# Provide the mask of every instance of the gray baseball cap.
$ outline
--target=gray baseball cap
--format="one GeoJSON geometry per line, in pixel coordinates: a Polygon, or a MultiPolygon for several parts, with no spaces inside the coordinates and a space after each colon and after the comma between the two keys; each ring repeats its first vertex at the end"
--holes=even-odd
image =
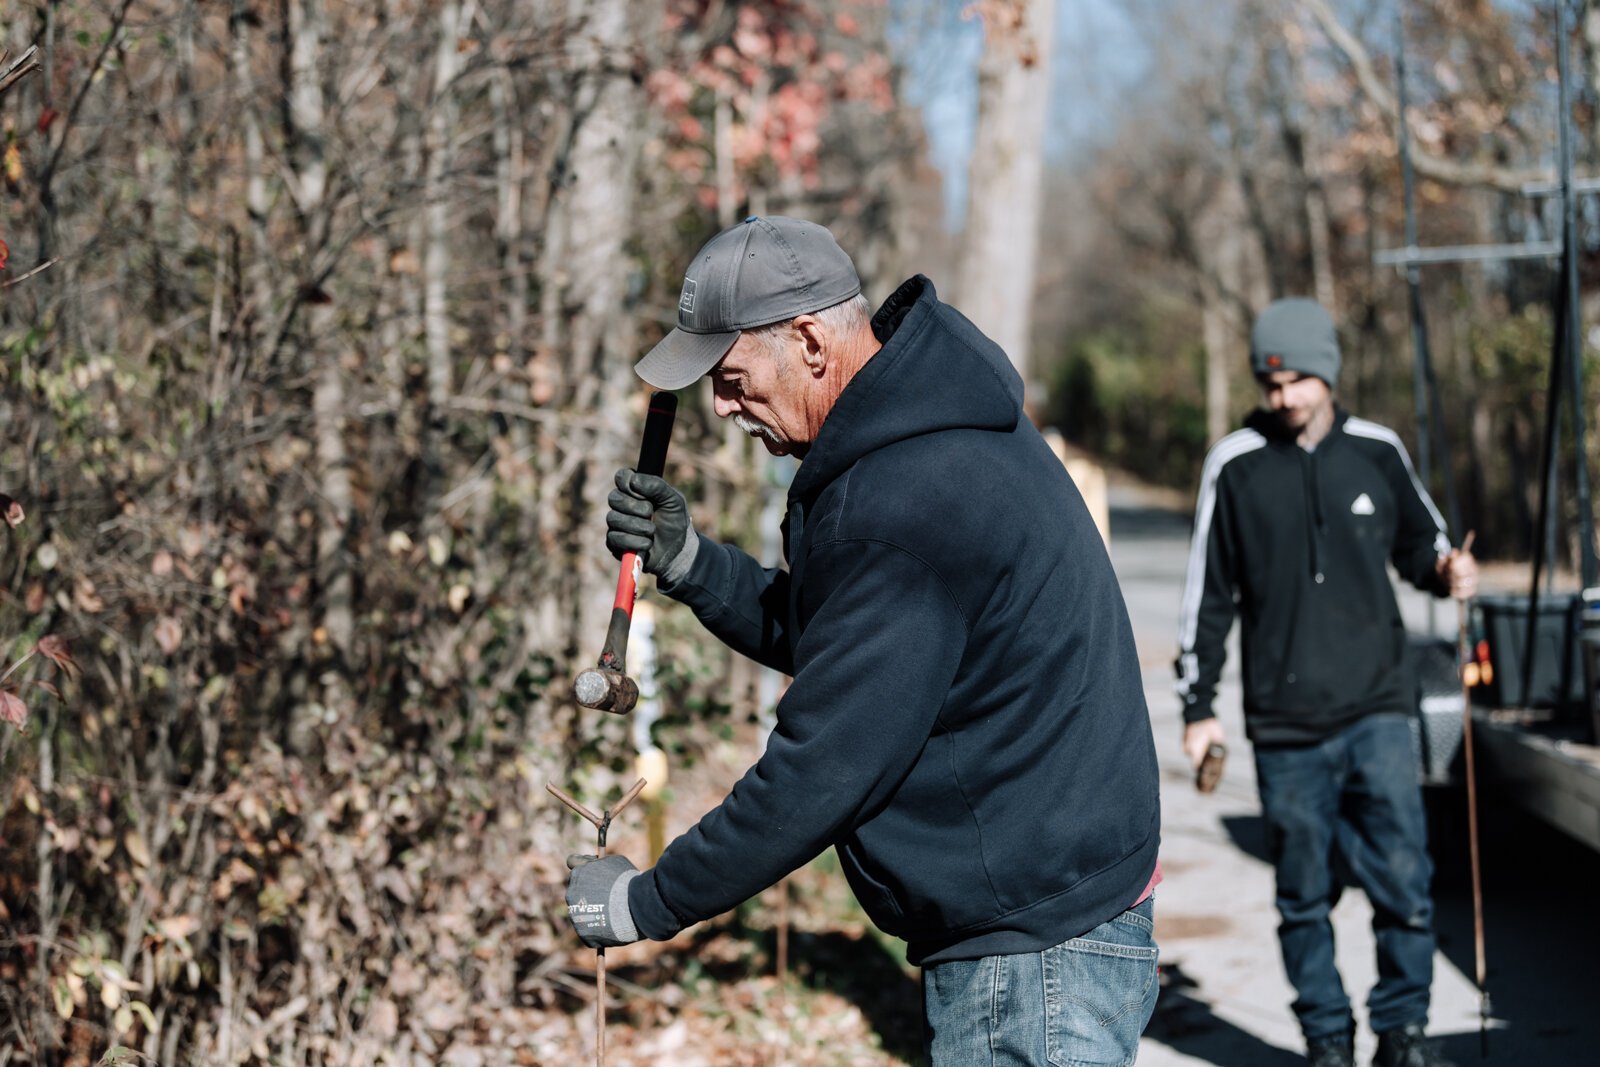
{"type": "Polygon", "coordinates": [[[1336,330],[1330,316],[1316,301],[1306,298],[1286,298],[1275,301],[1262,311],[1253,325],[1251,337],[1251,370],[1257,377],[1277,371],[1288,370],[1319,377],[1331,387],[1336,386],[1341,366],[1341,354],[1336,330]]]}
{"type": "Polygon", "coordinates": [[[825,227],[805,220],[779,216],[752,216],[715,236],[698,251],[685,274],[678,307],[678,325],[634,366],[637,374],[656,389],[682,389],[710,371],[734,345],[743,330],[782,321],[827,308],[857,295],[862,287],[852,261],[825,227]]]}

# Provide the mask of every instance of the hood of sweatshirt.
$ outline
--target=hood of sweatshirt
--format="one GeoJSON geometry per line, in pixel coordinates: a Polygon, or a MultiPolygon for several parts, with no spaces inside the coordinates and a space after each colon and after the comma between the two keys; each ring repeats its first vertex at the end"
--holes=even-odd
{"type": "Polygon", "coordinates": [[[1003,351],[955,309],[939,301],[931,280],[918,274],[901,285],[872,317],[872,329],[882,345],[842,391],[794,479],[789,494],[791,501],[808,499],[865,456],[895,442],[938,431],[963,428],[1009,432],[1022,417],[1023,381],[1003,351]]]}

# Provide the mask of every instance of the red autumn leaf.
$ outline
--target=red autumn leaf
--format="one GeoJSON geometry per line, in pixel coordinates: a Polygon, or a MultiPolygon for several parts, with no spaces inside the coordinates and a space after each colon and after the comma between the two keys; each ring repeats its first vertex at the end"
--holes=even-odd
{"type": "Polygon", "coordinates": [[[0,238],[0,269],[4,269],[8,260],[9,252],[9,248],[4,240],[0,238]]]}
{"type": "MultiPolygon", "coordinates": [[[[8,526],[14,528],[20,525],[24,520],[25,514],[20,502],[6,494],[0,492],[0,516],[8,526]]],[[[0,241],[0,267],[4,267],[4,244],[0,241]]]]}
{"type": "Polygon", "coordinates": [[[0,721],[8,722],[19,730],[25,726],[28,716],[28,710],[25,704],[13,693],[8,690],[0,690],[0,721]]]}
{"type": "Polygon", "coordinates": [[[46,133],[58,116],[58,112],[52,108],[44,108],[40,114],[37,123],[37,129],[40,134],[46,133]]]}
{"type": "Polygon", "coordinates": [[[53,684],[47,681],[41,679],[37,679],[32,683],[60,700],[61,695],[59,689],[53,684]]]}
{"type": "Polygon", "coordinates": [[[73,659],[66,641],[60,637],[52,634],[41,637],[37,643],[35,650],[60,668],[71,674],[77,671],[77,665],[73,659]]]}

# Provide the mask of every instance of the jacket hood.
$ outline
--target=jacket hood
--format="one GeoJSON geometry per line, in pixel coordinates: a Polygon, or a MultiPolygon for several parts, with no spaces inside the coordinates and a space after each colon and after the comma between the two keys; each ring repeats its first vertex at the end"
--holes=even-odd
{"type": "Polygon", "coordinates": [[[789,494],[791,500],[805,498],[817,492],[866,455],[895,442],[942,430],[969,429],[1011,432],[1022,417],[1023,381],[1003,351],[951,306],[939,302],[932,281],[919,274],[903,283],[872,317],[872,329],[882,345],[842,391],[794,479],[789,494]]]}

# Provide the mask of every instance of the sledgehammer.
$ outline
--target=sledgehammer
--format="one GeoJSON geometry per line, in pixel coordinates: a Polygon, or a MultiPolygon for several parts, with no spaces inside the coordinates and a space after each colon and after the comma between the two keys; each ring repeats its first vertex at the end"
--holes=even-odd
{"type": "MultiPolygon", "coordinates": [[[[596,667],[581,672],[573,683],[577,703],[583,707],[623,714],[632,711],[639,696],[637,684],[625,674],[625,654],[641,564],[636,553],[628,552],[621,557],[621,570],[607,635],[596,667]]],[[[660,477],[664,472],[665,460],[676,411],[677,397],[671,392],[656,392],[651,395],[636,472],[660,477]]]]}

